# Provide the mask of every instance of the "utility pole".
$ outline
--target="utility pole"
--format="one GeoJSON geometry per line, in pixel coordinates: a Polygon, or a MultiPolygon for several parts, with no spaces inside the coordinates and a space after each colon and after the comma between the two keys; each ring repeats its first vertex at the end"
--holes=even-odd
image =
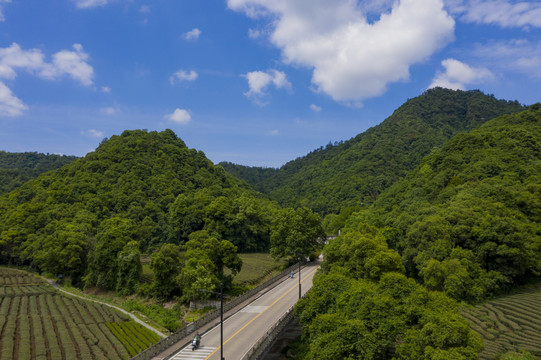
{"type": "Polygon", "coordinates": [[[225,360],[223,356],[223,283],[221,283],[220,286],[220,291],[219,293],[212,291],[201,289],[198,291],[210,293],[217,295],[220,295],[220,358],[221,360],[225,360]]]}
{"type": "Polygon", "coordinates": [[[299,275],[298,273],[299,281],[299,298],[300,300],[302,296],[301,295],[301,259],[299,256],[299,271],[298,269],[299,275]]]}

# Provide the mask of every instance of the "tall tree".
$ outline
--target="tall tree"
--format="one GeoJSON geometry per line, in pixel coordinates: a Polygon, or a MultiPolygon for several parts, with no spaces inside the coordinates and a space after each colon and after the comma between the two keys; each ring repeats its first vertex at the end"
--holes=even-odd
{"type": "Polygon", "coordinates": [[[180,247],[174,244],[163,244],[158,251],[152,254],[150,267],[153,270],[154,276],[152,287],[154,295],[159,298],[167,298],[179,290],[176,277],[177,278],[181,271],[183,266],[183,261],[180,247]]]}
{"type": "Polygon", "coordinates": [[[299,208],[297,209],[287,208],[278,212],[271,229],[271,255],[275,258],[294,258],[298,260],[303,257],[309,256],[324,243],[326,235],[323,229],[320,217],[307,208],[299,208]]]}

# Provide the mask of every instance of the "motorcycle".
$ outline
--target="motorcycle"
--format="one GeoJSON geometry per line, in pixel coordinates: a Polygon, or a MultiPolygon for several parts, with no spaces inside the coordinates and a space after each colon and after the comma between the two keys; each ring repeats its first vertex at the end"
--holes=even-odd
{"type": "Polygon", "coordinates": [[[194,337],[192,341],[192,351],[193,351],[199,347],[200,343],[200,339],[199,339],[196,337],[194,337]]]}

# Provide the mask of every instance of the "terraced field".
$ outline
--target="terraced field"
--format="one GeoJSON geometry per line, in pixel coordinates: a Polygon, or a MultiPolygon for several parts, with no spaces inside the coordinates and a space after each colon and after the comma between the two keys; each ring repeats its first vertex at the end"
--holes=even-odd
{"type": "Polygon", "coordinates": [[[109,307],[66,296],[60,293],[37,277],[33,276],[28,273],[12,269],[0,268],[0,360],[12,359],[16,360],[97,359],[127,359],[159,339],[156,335],[132,321],[125,315],[109,307]]]}
{"type": "Polygon", "coordinates": [[[460,312],[468,321],[473,329],[481,335],[486,347],[480,355],[480,360],[496,359],[501,355],[510,351],[526,350],[541,360],[541,282],[539,284],[525,288],[519,292],[490,301],[474,307],[465,308],[460,312]]]}

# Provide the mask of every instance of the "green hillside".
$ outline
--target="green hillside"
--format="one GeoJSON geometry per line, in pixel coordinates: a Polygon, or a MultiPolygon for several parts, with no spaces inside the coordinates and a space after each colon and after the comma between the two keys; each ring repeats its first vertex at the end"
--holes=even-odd
{"type": "Polygon", "coordinates": [[[488,353],[524,350],[538,352],[539,335],[528,318],[537,316],[527,311],[528,304],[536,304],[529,295],[523,298],[525,303],[516,311],[517,301],[479,307],[464,314],[477,334],[459,313],[458,301],[476,302],[541,276],[541,103],[522,112],[494,119],[468,134],[457,135],[422,160],[417,168],[382,194],[372,206],[350,215],[340,236],[324,247],[325,261],[310,293],[298,304],[296,311],[303,327],[303,338],[306,343],[305,359],[367,358],[372,359],[478,359],[484,337],[488,353]],[[493,320],[498,329],[479,331],[480,323],[493,320]]]}
{"type": "Polygon", "coordinates": [[[381,223],[392,228],[388,237],[389,244],[400,252],[409,273],[419,279],[430,288],[443,291],[458,299],[477,300],[522,282],[530,277],[541,276],[541,107],[538,103],[526,111],[513,115],[503,116],[489,122],[468,134],[457,135],[443,146],[426,157],[416,169],[380,196],[372,209],[381,214],[381,223]]]}
{"type": "Polygon", "coordinates": [[[77,157],[49,154],[41,154],[33,152],[19,153],[9,153],[4,151],[0,151],[0,194],[11,191],[25,182],[36,177],[45,172],[59,168],[74,161],[77,157]]]}
{"type": "Polygon", "coordinates": [[[203,230],[230,241],[242,251],[268,249],[270,220],[275,206],[208,160],[202,152],[190,149],[170,130],[155,132],[135,130],[125,132],[102,143],[96,150],[60,169],[45,174],[0,197],[0,262],[28,265],[51,274],[64,274],[80,280],[84,274],[87,284],[96,283],[105,288],[122,287],[122,281],[115,280],[117,270],[113,265],[121,252],[151,251],[163,243],[184,244],[192,232],[203,230]],[[107,272],[108,276],[95,278],[95,272],[107,272]]]}
{"type": "Polygon", "coordinates": [[[475,306],[461,308],[461,313],[469,322],[473,330],[482,336],[485,346],[479,357],[482,360],[496,359],[503,354],[511,352],[515,353],[524,352],[530,353],[531,357],[524,356],[524,360],[541,358],[541,282],[533,285],[523,287],[509,295],[501,296],[497,298],[475,306]]]}
{"type": "Polygon", "coordinates": [[[503,101],[477,91],[459,91],[437,88],[429,90],[422,95],[408,101],[400,107],[388,118],[380,124],[345,142],[334,145],[330,144],[286,164],[278,170],[255,168],[241,168],[223,164],[226,170],[240,177],[284,206],[307,206],[321,213],[338,212],[342,207],[367,205],[373,203],[380,193],[415,167],[436,146],[440,146],[457,133],[471,131],[487,121],[500,115],[514,113],[524,109],[518,102],[503,101]]]}

